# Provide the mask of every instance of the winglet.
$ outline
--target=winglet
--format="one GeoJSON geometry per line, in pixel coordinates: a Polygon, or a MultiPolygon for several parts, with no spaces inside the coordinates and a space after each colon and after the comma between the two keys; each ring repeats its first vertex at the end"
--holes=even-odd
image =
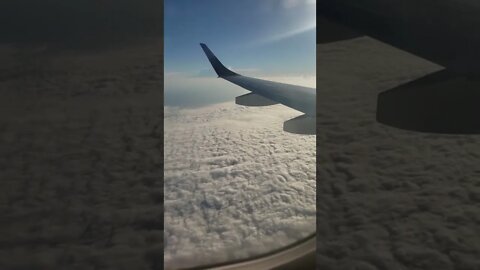
{"type": "Polygon", "coordinates": [[[238,74],[230,70],[223,65],[212,52],[205,44],[201,43],[200,44],[206,55],[212,66],[219,77],[232,76],[238,75],[238,74]]]}

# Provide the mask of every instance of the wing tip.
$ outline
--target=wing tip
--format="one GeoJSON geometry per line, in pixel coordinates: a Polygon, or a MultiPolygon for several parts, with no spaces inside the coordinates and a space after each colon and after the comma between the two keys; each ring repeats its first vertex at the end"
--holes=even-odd
{"type": "Polygon", "coordinates": [[[215,71],[219,77],[230,76],[238,75],[238,74],[230,70],[223,65],[214,54],[208,47],[205,43],[199,43],[207,57],[215,71]]]}

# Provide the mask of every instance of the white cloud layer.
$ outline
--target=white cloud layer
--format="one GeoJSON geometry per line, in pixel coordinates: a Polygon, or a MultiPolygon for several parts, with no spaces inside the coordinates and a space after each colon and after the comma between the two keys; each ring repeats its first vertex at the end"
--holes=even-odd
{"type": "Polygon", "coordinates": [[[165,266],[169,268],[193,266],[249,257],[281,247],[315,232],[315,185],[315,136],[296,135],[284,132],[282,128],[283,122],[300,114],[295,111],[279,105],[261,108],[237,106],[232,103],[225,103],[204,108],[198,109],[165,109],[165,245],[165,266]]]}

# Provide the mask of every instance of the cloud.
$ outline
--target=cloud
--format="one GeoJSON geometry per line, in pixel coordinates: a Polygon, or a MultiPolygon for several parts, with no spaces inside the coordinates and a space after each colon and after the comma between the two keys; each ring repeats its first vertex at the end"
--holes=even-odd
{"type": "Polygon", "coordinates": [[[166,107],[165,112],[165,248],[165,267],[185,267],[244,258],[266,252],[300,239],[315,231],[315,136],[304,136],[287,133],[282,130],[283,122],[300,114],[294,110],[278,105],[261,108],[252,108],[223,103],[199,109],[178,109],[166,107]]]}
{"type": "Polygon", "coordinates": [[[292,30],[281,33],[275,34],[262,39],[257,40],[248,44],[247,46],[257,46],[266,44],[276,42],[296,36],[310,31],[314,31],[316,28],[316,22],[314,21],[305,25],[292,30]]]}
{"type": "Polygon", "coordinates": [[[280,6],[288,12],[295,12],[293,11],[288,11],[288,10],[302,8],[302,12],[297,14],[296,20],[299,21],[304,20],[303,24],[297,25],[292,29],[287,30],[287,31],[270,35],[262,39],[257,40],[247,45],[250,46],[257,46],[279,41],[293,37],[316,29],[316,19],[314,11],[314,7],[310,7],[317,4],[315,0],[281,0],[283,1],[268,2],[266,3],[275,4],[280,3],[280,6]]]}
{"type": "Polygon", "coordinates": [[[165,106],[191,107],[198,107],[233,100],[237,96],[245,94],[247,91],[235,85],[228,83],[221,79],[218,79],[215,73],[206,69],[205,74],[199,73],[198,75],[179,72],[168,72],[164,81],[164,88],[165,106]]]}

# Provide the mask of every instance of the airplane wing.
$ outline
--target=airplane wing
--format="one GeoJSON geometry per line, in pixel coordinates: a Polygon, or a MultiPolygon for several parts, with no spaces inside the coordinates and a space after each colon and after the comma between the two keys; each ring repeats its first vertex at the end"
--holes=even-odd
{"type": "Polygon", "coordinates": [[[285,122],[284,125],[284,130],[288,132],[300,134],[316,134],[316,124],[315,120],[316,112],[316,89],[294,85],[281,83],[265,80],[243,76],[232,71],[225,67],[205,44],[201,43],[201,46],[212,66],[219,77],[252,92],[248,94],[240,96],[236,98],[236,104],[247,106],[266,106],[279,103],[304,113],[305,114],[285,122]]]}

